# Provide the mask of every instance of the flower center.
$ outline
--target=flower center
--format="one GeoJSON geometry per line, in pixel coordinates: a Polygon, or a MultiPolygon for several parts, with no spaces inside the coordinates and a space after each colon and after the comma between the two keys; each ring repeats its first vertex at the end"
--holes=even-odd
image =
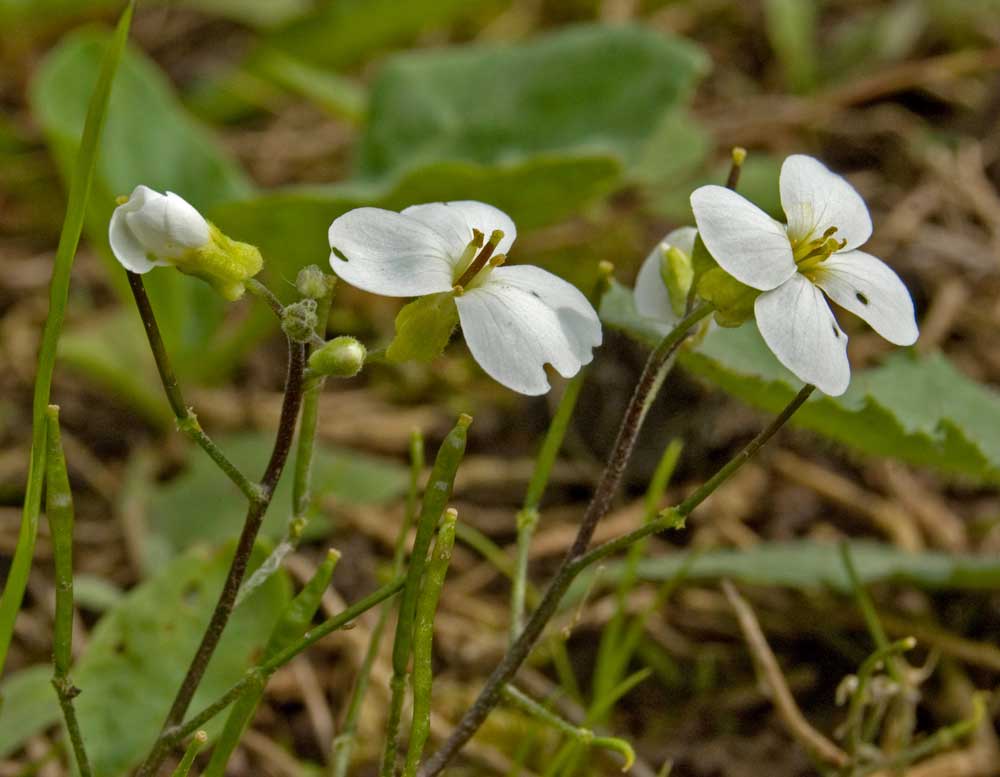
{"type": "Polygon", "coordinates": [[[811,234],[799,239],[790,238],[794,260],[800,272],[807,275],[833,254],[846,246],[846,239],[838,240],[833,237],[839,229],[832,225],[819,238],[813,238],[811,234]]]}
{"type": "Polygon", "coordinates": [[[474,283],[483,281],[488,275],[490,269],[503,263],[505,259],[504,255],[494,255],[494,251],[504,235],[503,230],[494,230],[491,234],[488,242],[483,246],[484,234],[478,230],[473,230],[473,238],[467,246],[456,267],[464,269],[456,281],[454,288],[456,294],[461,294],[474,283]]]}

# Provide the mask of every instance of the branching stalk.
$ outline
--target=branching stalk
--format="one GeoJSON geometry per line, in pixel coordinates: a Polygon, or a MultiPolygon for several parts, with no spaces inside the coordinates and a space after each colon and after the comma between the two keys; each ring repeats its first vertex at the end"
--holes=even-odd
{"type": "Polygon", "coordinates": [[[608,461],[573,542],[538,605],[519,636],[490,676],[476,701],[467,711],[443,746],[425,764],[419,773],[421,777],[437,775],[479,728],[500,699],[503,686],[511,679],[532,650],[576,574],[575,564],[586,552],[598,522],[608,511],[630,457],[643,422],[677,350],[692,329],[714,309],[706,304],[685,317],[671,333],[667,335],[650,355],[627,408],[608,461]]]}

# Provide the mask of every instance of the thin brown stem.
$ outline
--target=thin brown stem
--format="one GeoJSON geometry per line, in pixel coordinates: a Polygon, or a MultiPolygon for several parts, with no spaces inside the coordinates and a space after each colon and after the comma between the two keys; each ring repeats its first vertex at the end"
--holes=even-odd
{"type": "MultiPolygon", "coordinates": [[[[238,592],[243,580],[256,538],[291,448],[303,392],[304,348],[301,344],[289,341],[289,356],[283,404],[276,438],[272,454],[260,483],[260,499],[251,502],[226,580],[210,621],[166,719],[163,730],[171,729],[182,721],[231,615],[238,592]]],[[[139,777],[150,777],[164,760],[169,749],[161,738],[138,772],[139,777]]]]}

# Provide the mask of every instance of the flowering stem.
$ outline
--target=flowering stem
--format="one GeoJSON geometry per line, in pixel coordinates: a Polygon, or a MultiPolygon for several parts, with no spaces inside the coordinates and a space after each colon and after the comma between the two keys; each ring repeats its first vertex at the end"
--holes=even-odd
{"type": "Polygon", "coordinates": [[[490,712],[500,700],[503,687],[514,675],[532,650],[573,579],[580,569],[574,565],[586,552],[598,522],[607,512],[633,450],[644,419],[672,362],[672,358],[693,327],[712,312],[713,306],[704,305],[689,314],[662,340],[649,356],[626,410],[613,448],[590,503],[585,512],[576,536],[542,598],[518,637],[510,646],[506,654],[490,676],[476,701],[466,712],[447,741],[425,764],[419,773],[420,777],[430,777],[439,773],[480,727],[490,712]]]}
{"type": "MultiPolygon", "coordinates": [[[[213,655],[234,607],[235,601],[246,571],[256,538],[271,500],[271,496],[285,465],[292,443],[303,392],[304,349],[302,345],[289,340],[289,356],[283,403],[276,437],[271,456],[259,486],[259,498],[251,501],[226,580],[208,626],[164,723],[164,731],[177,725],[182,719],[213,655]]],[[[138,773],[139,777],[151,777],[167,755],[169,749],[160,738],[138,773]]]]}
{"type": "Polygon", "coordinates": [[[252,504],[262,499],[261,488],[240,471],[202,429],[193,410],[186,405],[166,349],[141,275],[128,271],[126,273],[147,337],[168,401],[176,418],[178,429],[206,452],[209,456],[240,490],[252,504]]]}

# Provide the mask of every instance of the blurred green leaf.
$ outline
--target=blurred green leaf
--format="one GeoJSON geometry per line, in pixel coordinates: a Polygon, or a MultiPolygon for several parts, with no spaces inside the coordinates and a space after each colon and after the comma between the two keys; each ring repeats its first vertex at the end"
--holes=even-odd
{"type": "Polygon", "coordinates": [[[223,204],[211,210],[211,215],[222,228],[260,246],[269,261],[268,271],[276,278],[294,278],[299,269],[310,263],[325,264],[330,253],[326,234],[332,220],[350,209],[367,205],[398,210],[415,203],[440,200],[475,199],[488,202],[510,214],[522,231],[556,222],[578,211],[583,205],[611,192],[621,177],[621,165],[612,155],[593,153],[554,153],[535,156],[525,161],[487,165],[458,161],[435,163],[403,174],[398,180],[386,183],[360,182],[318,187],[290,187],[271,191],[243,200],[223,204]]]}
{"type": "MultiPolygon", "coordinates": [[[[246,510],[245,501],[232,484],[221,475],[214,463],[198,450],[191,450],[187,470],[167,483],[154,488],[149,505],[149,530],[176,553],[199,543],[215,543],[236,535],[243,523],[246,510]]],[[[407,470],[397,463],[352,451],[318,446],[315,454],[312,487],[314,498],[320,500],[330,497],[347,504],[383,503],[401,495],[407,487],[407,470]]],[[[248,433],[219,438],[218,444],[233,462],[253,478],[263,472],[271,452],[273,437],[263,434],[248,433]]],[[[287,468],[274,493],[272,504],[262,529],[262,536],[278,539],[284,535],[290,510],[292,472],[287,468]]],[[[315,519],[310,522],[310,532],[323,532],[326,527],[323,521],[315,519]]]]}
{"type": "MultiPolygon", "coordinates": [[[[94,772],[105,777],[120,777],[139,762],[151,746],[208,621],[229,566],[233,547],[224,550],[195,550],[166,564],[158,575],[129,592],[101,619],[71,677],[81,691],[75,702],[94,772]]],[[[213,700],[241,678],[252,658],[263,646],[292,595],[287,577],[279,573],[268,580],[232,617],[192,705],[197,708],[213,700]]],[[[19,748],[25,740],[60,720],[59,705],[50,683],[51,666],[36,666],[13,675],[0,686],[5,701],[0,711],[0,758],[19,748]]],[[[220,717],[205,726],[210,736],[215,736],[223,725],[220,717]]],[[[255,568],[266,557],[266,551],[256,548],[250,565],[255,568]]]]}
{"type": "Polygon", "coordinates": [[[462,18],[468,18],[490,8],[506,4],[505,0],[393,0],[331,0],[317,5],[314,12],[276,31],[266,38],[267,45],[314,64],[335,68],[353,64],[379,49],[411,40],[422,31],[444,26],[462,18]]]}
{"type": "MultiPolygon", "coordinates": [[[[824,587],[842,594],[851,594],[853,590],[837,544],[795,539],[787,542],[762,543],[746,549],[719,549],[698,553],[692,560],[685,551],[642,560],[638,568],[639,579],[652,582],[672,580],[683,569],[685,583],[726,578],[751,585],[787,587],[800,590],[824,587]]],[[[995,590],[1000,584],[1000,560],[994,557],[928,551],[916,553],[902,550],[892,545],[863,540],[849,542],[850,553],[863,585],[887,582],[933,590],[995,590]]],[[[576,580],[562,603],[563,608],[573,607],[581,597],[589,593],[595,572],[589,569],[576,580]]],[[[622,561],[604,565],[599,580],[601,586],[613,585],[625,569],[622,561]]]]}
{"type": "MultiPolygon", "coordinates": [[[[95,774],[110,777],[124,775],[141,760],[151,746],[210,617],[232,557],[232,544],[221,550],[196,550],[166,564],[157,576],[129,592],[99,623],[85,652],[73,674],[74,683],[83,690],[75,704],[95,774]]],[[[210,702],[242,677],[253,656],[261,649],[290,598],[290,586],[285,575],[275,575],[234,612],[192,704],[197,709],[210,702]]],[[[209,735],[216,735],[223,721],[217,719],[205,725],[209,735]]],[[[255,568],[267,555],[259,546],[250,561],[255,568]]]]}
{"type": "Polygon", "coordinates": [[[52,670],[51,665],[38,665],[21,670],[6,677],[0,687],[0,758],[6,758],[21,747],[27,739],[60,720],[60,709],[57,697],[51,684],[52,670]]]}
{"type": "Polygon", "coordinates": [[[173,422],[173,415],[165,399],[139,316],[134,310],[120,309],[108,315],[72,329],[63,336],[59,344],[59,357],[68,368],[82,375],[139,413],[149,422],[162,429],[169,428],[173,422]]]}
{"type": "Polygon", "coordinates": [[[811,91],[816,85],[816,76],[818,69],[819,36],[817,21],[817,0],[764,0],[765,26],[769,41],[782,67],[785,84],[791,91],[801,93],[811,91]]]}
{"type": "MultiPolygon", "coordinates": [[[[967,476],[986,482],[1000,482],[1000,395],[963,375],[940,353],[920,358],[897,352],[878,367],[854,372],[849,390],[841,397],[814,395],[792,419],[792,423],[814,431],[870,455],[891,457],[951,474],[967,476]]],[[[770,412],[779,412],[803,384],[781,365],[766,346],[753,322],[736,329],[712,331],[697,348],[683,352],[680,360],[685,367],[746,402],[770,412]]],[[[637,315],[630,290],[616,283],[605,297],[600,312],[605,323],[652,347],[667,331],[663,325],[637,315]]]]}
{"type": "MultiPolygon", "coordinates": [[[[129,193],[138,183],[180,194],[201,210],[218,202],[248,195],[252,190],[249,180],[235,163],[223,153],[206,130],[194,122],[178,102],[167,79],[153,62],[132,48],[123,57],[112,95],[87,220],[87,233],[107,261],[111,281],[128,298],[123,270],[108,251],[107,231],[116,196],[129,193]]],[[[104,31],[86,30],[68,35],[43,61],[30,88],[33,111],[64,174],[76,155],[88,97],[95,81],[108,35],[104,31]]],[[[200,360],[191,357],[201,351],[222,320],[226,304],[206,283],[164,267],[147,274],[146,282],[167,346],[177,355],[179,372],[185,364],[194,371],[200,360]]]]}
{"type": "MultiPolygon", "coordinates": [[[[811,588],[822,586],[848,595],[852,589],[837,545],[802,540],[779,543],[765,543],[746,549],[729,549],[706,552],[697,557],[686,572],[686,580],[732,578],[748,584],[811,588]]],[[[890,582],[930,589],[967,589],[990,590],[1000,586],[1000,560],[981,556],[935,552],[912,553],[891,545],[865,541],[849,542],[851,556],[863,584],[890,582]]],[[[684,562],[685,554],[679,553],[640,562],[639,574],[642,579],[656,581],[671,580],[684,562]]],[[[609,567],[607,580],[613,580],[616,570],[609,567]]]]}
{"type": "MultiPolygon", "coordinates": [[[[212,0],[151,0],[163,4],[179,4],[208,13],[225,17],[254,26],[272,26],[301,15],[313,5],[311,0],[212,0]]],[[[56,24],[65,19],[92,15],[103,11],[119,9],[123,5],[122,0],[0,0],[0,22],[12,24],[16,23],[33,27],[56,24]]]]}
{"type": "Polygon", "coordinates": [[[101,613],[111,609],[119,603],[124,595],[121,589],[109,581],[96,575],[82,574],[75,574],[73,584],[74,602],[77,607],[94,612],[101,613]]]}
{"type": "Polygon", "coordinates": [[[459,159],[488,164],[527,158],[535,154],[574,151],[613,153],[625,163],[635,159],[666,113],[683,104],[707,64],[702,51],[689,42],[635,26],[583,26],[566,29],[523,44],[467,46],[398,55],[387,63],[372,88],[369,125],[361,146],[361,173],[367,177],[380,177],[440,160],[459,159]]]}

